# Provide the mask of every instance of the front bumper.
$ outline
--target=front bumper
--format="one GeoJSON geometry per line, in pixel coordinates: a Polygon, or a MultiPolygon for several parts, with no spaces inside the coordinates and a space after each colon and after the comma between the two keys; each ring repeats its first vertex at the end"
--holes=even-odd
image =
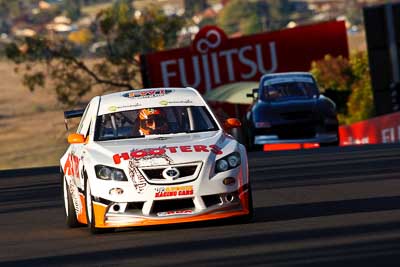
{"type": "Polygon", "coordinates": [[[201,221],[226,218],[245,215],[250,213],[249,206],[249,194],[248,185],[245,185],[237,191],[204,196],[196,196],[189,198],[179,198],[164,200],[153,200],[147,201],[140,205],[136,204],[136,208],[132,208],[133,203],[119,203],[113,202],[106,204],[99,201],[94,201],[93,205],[97,228],[111,228],[141,226],[168,224],[201,221]]]}

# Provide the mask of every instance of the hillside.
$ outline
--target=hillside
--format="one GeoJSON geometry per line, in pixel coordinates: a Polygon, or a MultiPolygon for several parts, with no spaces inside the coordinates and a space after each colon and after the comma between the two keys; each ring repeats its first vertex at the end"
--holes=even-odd
{"type": "Polygon", "coordinates": [[[20,77],[14,71],[14,66],[11,62],[0,61],[0,71],[1,75],[0,92],[0,169],[36,167],[41,166],[57,165],[58,159],[67,146],[65,137],[66,133],[63,118],[62,108],[58,107],[54,94],[46,90],[42,90],[32,93],[21,84],[20,77]]]}

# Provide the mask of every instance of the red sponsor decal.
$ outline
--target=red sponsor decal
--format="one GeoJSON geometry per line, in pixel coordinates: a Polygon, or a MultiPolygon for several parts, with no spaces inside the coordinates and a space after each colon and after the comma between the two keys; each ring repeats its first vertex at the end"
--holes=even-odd
{"type": "Polygon", "coordinates": [[[124,94],[125,97],[134,98],[147,98],[160,96],[164,96],[165,94],[170,92],[170,90],[160,89],[156,89],[152,90],[140,91],[135,92],[131,92],[124,94]]]}
{"type": "Polygon", "coordinates": [[[203,145],[194,145],[193,147],[195,152],[208,152],[208,150],[207,146],[203,145]]]}
{"type": "Polygon", "coordinates": [[[174,153],[183,152],[181,153],[196,152],[211,152],[217,155],[224,154],[220,147],[214,144],[214,145],[205,146],[205,145],[182,146],[178,146],[158,148],[154,148],[139,150],[134,150],[129,153],[125,152],[118,154],[113,155],[113,159],[115,164],[120,164],[122,160],[136,159],[140,159],[147,156],[158,156],[166,154],[167,151],[173,154],[174,153]]]}
{"type": "Polygon", "coordinates": [[[78,157],[74,155],[70,154],[69,154],[67,158],[66,162],[64,166],[64,173],[70,176],[72,176],[76,178],[80,178],[79,167],[79,161],[80,161],[78,157]]]}
{"type": "Polygon", "coordinates": [[[113,158],[115,164],[119,164],[121,163],[121,159],[125,160],[129,160],[130,159],[129,154],[125,152],[126,153],[116,154],[114,155],[113,158]]]}
{"type": "Polygon", "coordinates": [[[291,71],[309,71],[312,62],[320,59],[327,55],[348,57],[348,47],[345,23],[341,20],[297,27],[296,28],[228,39],[222,30],[215,26],[208,26],[200,30],[195,37],[191,46],[183,48],[170,50],[144,55],[143,58],[147,67],[142,69],[142,75],[147,87],[184,87],[188,86],[196,88],[202,93],[224,84],[240,81],[258,81],[263,74],[269,73],[291,71]]]}
{"type": "Polygon", "coordinates": [[[165,197],[185,196],[189,196],[193,195],[193,187],[191,186],[171,186],[169,187],[162,187],[156,188],[155,196],[156,198],[165,197]]]}
{"type": "Polygon", "coordinates": [[[341,126],[339,130],[340,134],[341,145],[375,144],[400,142],[400,112],[390,114],[386,115],[363,121],[355,123],[351,125],[345,126],[341,126]]]}
{"type": "Polygon", "coordinates": [[[220,147],[216,145],[210,145],[209,147],[211,148],[211,152],[212,152],[218,155],[223,154],[223,153],[220,147]]]}

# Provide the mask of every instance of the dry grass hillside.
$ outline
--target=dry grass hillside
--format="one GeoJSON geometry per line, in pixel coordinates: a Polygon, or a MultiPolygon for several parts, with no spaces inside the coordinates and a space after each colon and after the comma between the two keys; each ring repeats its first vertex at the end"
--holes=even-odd
{"type": "Polygon", "coordinates": [[[58,106],[54,95],[50,91],[42,90],[31,93],[27,88],[23,86],[18,75],[13,71],[14,67],[12,63],[4,61],[0,61],[0,169],[20,168],[44,166],[57,165],[59,157],[65,149],[67,145],[65,137],[66,133],[63,118],[63,114],[62,109],[58,106]]]}

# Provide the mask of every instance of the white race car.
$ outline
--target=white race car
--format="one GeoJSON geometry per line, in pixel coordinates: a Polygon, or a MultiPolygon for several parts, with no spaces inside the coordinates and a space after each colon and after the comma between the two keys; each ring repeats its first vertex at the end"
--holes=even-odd
{"type": "Polygon", "coordinates": [[[240,127],[240,122],[233,118],[227,119],[222,127],[200,94],[193,88],[155,88],[121,92],[94,97],[84,111],[65,111],[65,118],[82,117],[76,133],[68,135],[70,145],[61,159],[62,183],[67,225],[71,227],[87,224],[93,233],[109,228],[127,227],[189,222],[234,217],[247,221],[253,216],[253,209],[250,184],[248,174],[248,163],[246,149],[224,130],[231,128],[240,127]]]}

